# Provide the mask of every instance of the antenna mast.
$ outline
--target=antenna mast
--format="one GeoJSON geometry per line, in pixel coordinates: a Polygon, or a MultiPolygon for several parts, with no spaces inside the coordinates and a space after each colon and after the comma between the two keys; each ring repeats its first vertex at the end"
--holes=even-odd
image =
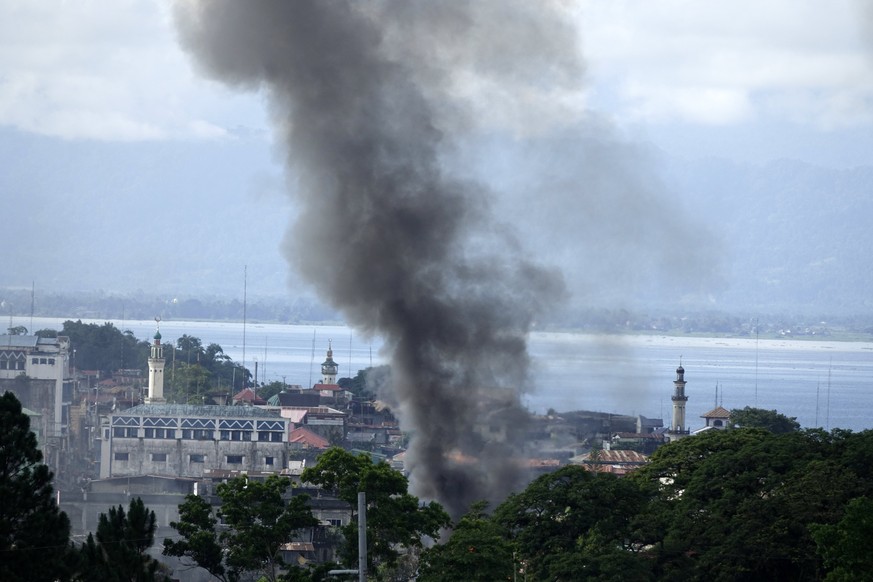
{"type": "Polygon", "coordinates": [[[246,350],[246,328],[247,306],[247,265],[244,265],[244,291],[243,314],[243,341],[242,356],[243,378],[243,389],[247,388],[247,375],[245,372],[246,350]]]}

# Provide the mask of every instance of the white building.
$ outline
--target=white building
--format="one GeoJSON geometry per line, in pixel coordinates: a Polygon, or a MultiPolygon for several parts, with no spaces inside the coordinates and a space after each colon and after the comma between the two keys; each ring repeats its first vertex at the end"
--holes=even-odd
{"type": "Polygon", "coordinates": [[[142,475],[155,475],[198,478],[205,476],[207,471],[223,470],[245,472],[279,472],[287,467],[288,459],[289,421],[281,417],[277,411],[245,406],[187,405],[176,404],[142,404],[109,416],[109,426],[104,428],[100,478],[142,475]]]}
{"type": "Polygon", "coordinates": [[[0,335],[0,391],[12,391],[25,407],[39,414],[41,426],[33,428],[43,436],[41,444],[46,464],[57,470],[59,452],[65,448],[68,435],[69,411],[72,399],[72,382],[70,376],[70,341],[68,337],[44,338],[33,335],[0,335]]]}

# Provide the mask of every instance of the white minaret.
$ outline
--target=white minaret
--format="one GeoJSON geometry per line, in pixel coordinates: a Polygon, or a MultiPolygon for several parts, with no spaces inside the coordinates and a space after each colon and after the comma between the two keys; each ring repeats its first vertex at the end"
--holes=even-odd
{"type": "Polygon", "coordinates": [[[163,396],[164,370],[165,361],[163,355],[163,348],[161,344],[161,335],[159,329],[160,316],[155,318],[157,328],[154,337],[154,341],[151,347],[150,356],[148,360],[149,370],[148,396],[146,402],[152,404],[158,404],[167,402],[163,396]]]}
{"type": "Polygon", "coordinates": [[[686,403],[688,398],[685,394],[684,368],[682,366],[680,360],[680,364],[676,371],[676,380],[674,380],[674,393],[671,398],[673,402],[673,408],[672,423],[669,432],[670,440],[676,440],[690,433],[685,423],[686,415],[686,403]]]}
{"type": "Polygon", "coordinates": [[[332,385],[336,384],[336,378],[338,371],[338,366],[332,357],[332,353],[331,340],[329,340],[329,347],[328,347],[326,359],[321,366],[322,376],[322,384],[332,385]]]}

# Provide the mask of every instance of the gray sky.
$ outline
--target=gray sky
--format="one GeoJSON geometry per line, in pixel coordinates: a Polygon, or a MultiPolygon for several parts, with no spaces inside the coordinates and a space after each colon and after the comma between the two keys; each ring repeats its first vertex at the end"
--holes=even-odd
{"type": "MultiPolygon", "coordinates": [[[[775,0],[764,3],[748,0],[696,3],[679,0],[567,2],[568,18],[577,18],[586,69],[578,90],[544,96],[509,94],[470,79],[459,81],[458,89],[490,97],[482,123],[507,126],[524,133],[524,109],[537,98],[564,105],[561,111],[596,111],[608,117],[631,137],[650,141],[686,153],[749,156],[736,135],[757,136],[764,141],[756,155],[764,159],[793,154],[791,143],[797,134],[824,141],[857,140],[859,128],[869,132],[873,118],[873,65],[862,29],[863,8],[860,0],[775,0]],[[704,150],[681,147],[681,137],[696,134],[725,135],[724,144],[711,139],[704,150]]],[[[268,127],[259,95],[238,93],[194,75],[189,61],[175,43],[168,2],[155,0],[83,1],[4,0],[0,8],[0,124],[60,139],[91,139],[111,141],[233,139],[242,129],[263,131],[268,127]]],[[[855,152],[859,162],[869,162],[870,153],[855,152]]],[[[803,154],[815,162],[815,151],[803,154]]]]}
{"type": "MultiPolygon", "coordinates": [[[[221,291],[236,296],[243,262],[253,273],[249,291],[264,292],[299,283],[278,250],[294,207],[283,194],[285,179],[262,91],[238,91],[201,76],[176,41],[169,0],[73,1],[3,0],[0,4],[0,176],[0,196],[6,205],[0,242],[21,247],[0,284],[57,289],[72,285],[69,264],[107,252],[102,261],[74,265],[82,280],[72,287],[109,289],[123,279],[126,288],[173,294],[221,291]],[[180,248],[203,265],[202,257],[229,257],[232,285],[221,289],[196,285],[215,276],[221,267],[164,266],[147,248],[159,215],[165,252],[180,248]],[[64,249],[18,245],[22,237],[67,231],[70,220],[81,226],[66,235],[64,249]],[[129,263],[147,267],[113,280],[100,279],[101,273],[129,263]],[[228,237],[238,223],[246,225],[242,237],[228,237]],[[141,212],[149,202],[161,213],[141,212]],[[233,250],[221,246],[233,238],[233,250]]],[[[773,0],[765,3],[740,0],[711,2],[582,0],[557,2],[577,27],[582,66],[574,78],[548,79],[549,71],[515,71],[511,67],[487,76],[459,55],[440,55],[456,64],[448,91],[470,107],[471,175],[515,167],[525,143],[541,141],[576,165],[595,160],[583,170],[549,172],[557,156],[543,155],[517,176],[491,173],[492,189],[526,187],[525,195],[561,192],[531,211],[510,195],[494,204],[509,216],[542,213],[546,221],[568,206],[589,213],[584,223],[592,240],[602,240],[601,217],[618,218],[631,203],[636,217],[622,223],[625,231],[642,232],[662,197],[663,186],[648,188],[658,168],[651,151],[688,159],[719,157],[758,164],[787,157],[834,168],[873,164],[873,28],[870,8],[861,0],[773,0]],[[586,127],[589,152],[573,159],[559,133],[570,127],[586,127]],[[566,186],[581,178],[610,192],[581,194],[566,186]],[[514,157],[502,158],[501,144],[513,141],[514,157]],[[594,148],[607,136],[608,148],[594,148]]],[[[532,220],[521,229],[535,251],[558,247],[557,231],[532,220]]],[[[662,244],[659,256],[644,256],[645,263],[659,264],[697,235],[691,232],[662,244]]],[[[599,249],[607,266],[623,263],[641,245],[635,240],[633,246],[599,249]]],[[[556,261],[570,263],[577,252],[571,244],[556,252],[556,261]]],[[[579,224],[572,214],[558,220],[562,233],[579,224]]],[[[582,262],[576,268],[587,273],[599,267],[582,262]]],[[[669,204],[656,212],[677,216],[669,204]]],[[[524,33],[524,22],[506,22],[524,33]]]]}

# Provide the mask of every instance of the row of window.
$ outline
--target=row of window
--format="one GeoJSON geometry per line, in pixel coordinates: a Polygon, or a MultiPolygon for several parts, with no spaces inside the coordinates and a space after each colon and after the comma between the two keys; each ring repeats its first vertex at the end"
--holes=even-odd
{"type": "MultiPolygon", "coordinates": [[[[155,428],[144,428],[144,439],[175,439],[178,433],[177,429],[155,428]]],[[[237,431],[221,430],[219,440],[226,441],[252,441],[254,432],[250,431],[237,431]]],[[[198,429],[183,429],[180,436],[184,440],[213,440],[214,431],[198,429]]],[[[257,442],[283,442],[283,433],[276,431],[257,431],[257,442]]],[[[138,427],[114,427],[113,436],[119,438],[139,438],[138,427]]]]}
{"type": "Polygon", "coordinates": [[[0,370],[25,370],[25,361],[16,361],[0,360],[0,370]]]}
{"type": "MultiPolygon", "coordinates": [[[[225,464],[243,464],[245,457],[242,455],[225,455],[225,464]]],[[[208,457],[203,454],[189,454],[189,463],[205,463],[208,457]]],[[[151,453],[151,462],[167,462],[167,453],[151,453]]],[[[130,461],[130,452],[116,452],[114,455],[114,461],[130,461]]],[[[269,466],[273,466],[276,458],[272,456],[264,456],[264,465],[269,466]]]]}
{"type": "Polygon", "coordinates": [[[34,357],[31,361],[32,365],[42,364],[55,365],[55,358],[38,358],[34,357]]]}

